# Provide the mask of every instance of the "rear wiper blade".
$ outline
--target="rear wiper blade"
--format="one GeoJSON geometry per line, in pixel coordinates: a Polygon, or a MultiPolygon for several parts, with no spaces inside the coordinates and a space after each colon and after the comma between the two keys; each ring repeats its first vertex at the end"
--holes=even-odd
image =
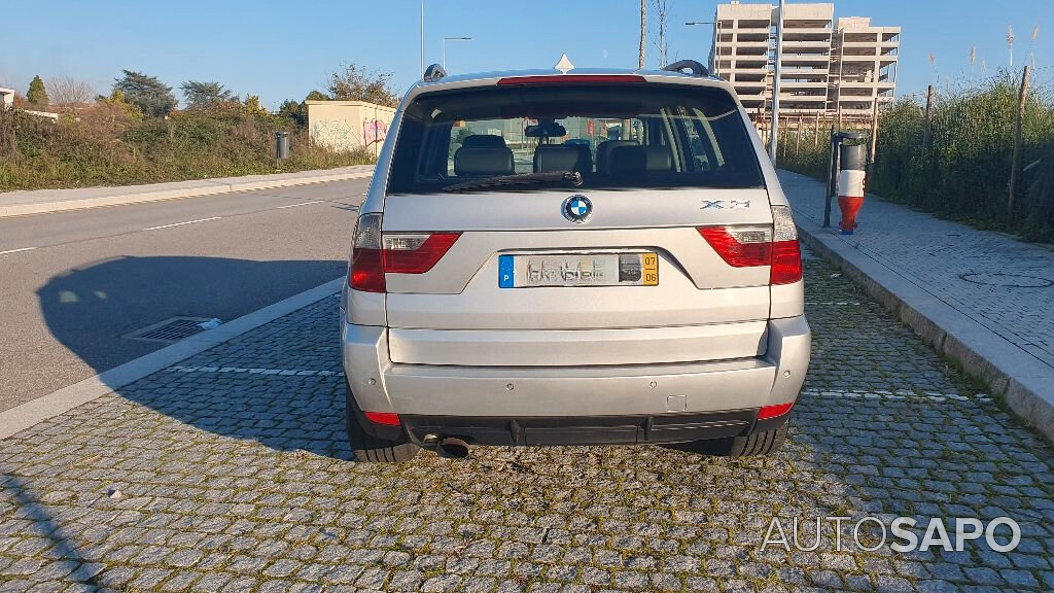
{"type": "Polygon", "coordinates": [[[497,176],[467,181],[442,188],[446,192],[455,192],[485,188],[558,182],[566,182],[575,187],[580,187],[583,183],[582,175],[578,172],[570,171],[552,171],[554,172],[531,173],[497,176]]]}

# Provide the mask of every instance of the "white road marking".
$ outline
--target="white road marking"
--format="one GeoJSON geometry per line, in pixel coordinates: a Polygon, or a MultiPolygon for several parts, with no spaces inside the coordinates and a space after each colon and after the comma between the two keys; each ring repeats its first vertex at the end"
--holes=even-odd
{"type": "Polygon", "coordinates": [[[206,218],[180,222],[144,228],[143,231],[148,231],[157,230],[175,227],[202,222],[220,219],[220,216],[206,218]]]}
{"type": "Polygon", "coordinates": [[[312,201],[301,203],[276,207],[276,209],[283,209],[296,207],[309,205],[321,203],[325,202],[325,200],[315,200],[317,201],[312,201]]]}
{"type": "Polygon", "coordinates": [[[36,247],[23,247],[25,248],[11,249],[13,250],[0,251],[0,255],[4,255],[33,250],[38,248],[36,247]]]}
{"type": "Polygon", "coordinates": [[[271,375],[294,376],[332,376],[340,374],[336,371],[305,369],[295,368],[291,369],[277,368],[250,368],[227,366],[196,366],[174,365],[167,370],[171,372],[194,373],[198,372],[205,373],[240,373],[271,375]]]}
{"type": "Polygon", "coordinates": [[[993,400],[986,394],[978,394],[971,397],[964,396],[955,392],[949,392],[945,393],[933,391],[920,392],[903,389],[894,391],[886,390],[877,390],[869,391],[865,390],[823,389],[803,389],[801,395],[805,396],[834,398],[903,400],[920,398],[938,402],[949,400],[960,401],[976,401],[988,403],[993,400]]]}

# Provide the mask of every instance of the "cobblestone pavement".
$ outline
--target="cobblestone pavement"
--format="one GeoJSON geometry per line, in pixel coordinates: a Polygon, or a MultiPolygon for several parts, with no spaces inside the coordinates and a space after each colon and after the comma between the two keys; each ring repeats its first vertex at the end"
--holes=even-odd
{"type": "MultiPolygon", "coordinates": [[[[1024,243],[1002,233],[976,230],[958,223],[942,220],[907,207],[875,199],[868,199],[858,218],[863,232],[842,239],[925,289],[938,298],[1054,368],[1054,258],[1054,250],[1039,245],[1024,243]]],[[[798,174],[780,171],[779,178],[796,214],[823,222],[823,183],[798,174]]],[[[839,218],[838,207],[833,204],[832,225],[837,226],[839,218]]]]}
{"type": "Polygon", "coordinates": [[[335,298],[322,301],[0,443],[0,591],[168,591],[243,592],[300,591],[750,591],[1044,591],[1054,588],[1054,453],[982,394],[973,390],[907,330],[820,260],[807,263],[808,314],[814,330],[813,364],[787,446],[772,459],[725,460],[659,447],[517,449],[481,448],[460,463],[425,452],[409,465],[354,464],[345,441],[335,298]],[[1021,525],[1021,543],[1013,553],[995,553],[974,540],[961,552],[892,553],[887,545],[869,553],[851,545],[838,552],[830,532],[816,551],[787,552],[781,546],[760,546],[774,515],[783,522],[838,515],[852,518],[912,516],[924,526],[931,517],[1011,517],[1021,525]]]}

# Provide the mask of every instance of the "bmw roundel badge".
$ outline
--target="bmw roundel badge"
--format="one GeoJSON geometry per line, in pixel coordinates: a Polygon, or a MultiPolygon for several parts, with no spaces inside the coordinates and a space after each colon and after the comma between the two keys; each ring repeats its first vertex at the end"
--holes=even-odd
{"type": "Polygon", "coordinates": [[[592,204],[588,198],[583,195],[576,194],[565,199],[562,205],[562,211],[564,216],[572,222],[579,223],[585,223],[592,213],[592,204]]]}

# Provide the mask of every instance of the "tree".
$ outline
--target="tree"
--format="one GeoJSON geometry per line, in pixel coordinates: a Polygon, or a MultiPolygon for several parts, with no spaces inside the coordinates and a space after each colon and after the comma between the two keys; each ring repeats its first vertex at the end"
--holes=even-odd
{"type": "Polygon", "coordinates": [[[328,89],[333,99],[338,100],[358,100],[393,107],[398,104],[399,99],[387,85],[392,75],[388,72],[375,72],[354,64],[342,67],[331,75],[328,89]]]}
{"type": "Polygon", "coordinates": [[[38,106],[46,105],[50,102],[43,82],[39,75],[37,75],[32,79],[27,92],[27,100],[32,104],[38,106]]]}
{"type": "Polygon", "coordinates": [[[123,77],[115,80],[114,89],[122,92],[126,101],[139,108],[146,117],[163,117],[176,108],[177,102],[172,92],[172,88],[163,84],[158,78],[138,72],[123,69],[123,77]]]}
{"type": "Polygon", "coordinates": [[[667,0],[653,0],[653,3],[658,21],[658,35],[656,45],[659,55],[659,68],[665,68],[668,64],[668,43],[666,34],[669,20],[669,8],[667,0]]]}
{"type": "Polygon", "coordinates": [[[645,50],[646,28],[646,19],[647,13],[646,0],[640,0],[640,25],[639,48],[638,68],[643,69],[645,64],[645,50]]]}
{"type": "Polygon", "coordinates": [[[238,101],[238,97],[234,95],[230,90],[224,88],[222,84],[214,81],[208,82],[187,80],[181,84],[181,89],[188,108],[205,108],[223,102],[234,101],[238,101]]]}
{"type": "Polygon", "coordinates": [[[253,115],[269,115],[268,111],[260,105],[260,100],[259,96],[253,95],[247,95],[243,104],[248,112],[253,115]]]}
{"type": "Polygon", "coordinates": [[[279,116],[284,117],[292,121],[299,127],[305,127],[308,123],[308,107],[305,101],[322,101],[331,100],[329,96],[317,90],[313,90],[307,94],[304,101],[298,102],[294,100],[288,100],[282,103],[278,112],[279,116]]]}
{"type": "Polygon", "coordinates": [[[297,127],[304,127],[307,123],[307,105],[303,102],[298,102],[294,100],[286,100],[281,105],[278,112],[278,116],[291,120],[297,127]]]}
{"type": "Polygon", "coordinates": [[[139,120],[143,119],[143,113],[137,106],[127,102],[123,92],[118,89],[114,89],[109,97],[99,96],[96,99],[99,103],[117,108],[121,112],[134,119],[139,120]]]}
{"type": "Polygon", "coordinates": [[[46,86],[50,89],[50,95],[53,102],[61,105],[84,104],[89,103],[95,95],[95,90],[90,83],[67,76],[50,78],[46,86]]]}

